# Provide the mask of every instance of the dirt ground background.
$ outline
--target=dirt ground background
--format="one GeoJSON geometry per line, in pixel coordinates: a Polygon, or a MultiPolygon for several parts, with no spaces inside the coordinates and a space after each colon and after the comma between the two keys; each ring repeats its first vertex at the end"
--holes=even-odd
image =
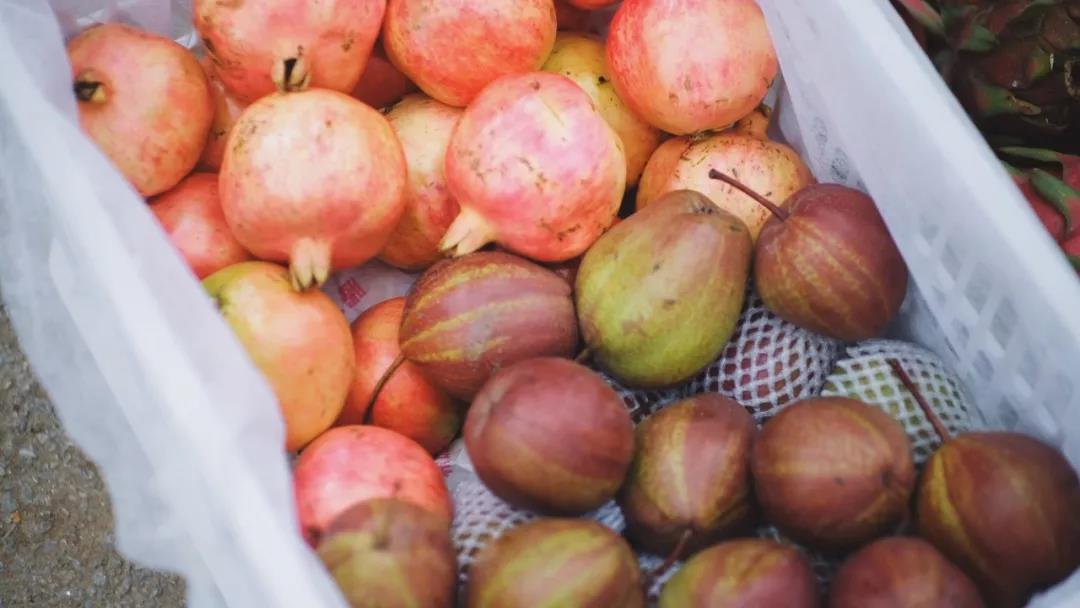
{"type": "Polygon", "coordinates": [[[15,338],[4,309],[0,305],[0,608],[105,608],[150,607],[170,608],[184,606],[184,582],[176,577],[136,567],[122,558],[113,547],[112,516],[108,496],[93,464],[88,461],[63,431],[44,392],[37,384],[15,338]]]}

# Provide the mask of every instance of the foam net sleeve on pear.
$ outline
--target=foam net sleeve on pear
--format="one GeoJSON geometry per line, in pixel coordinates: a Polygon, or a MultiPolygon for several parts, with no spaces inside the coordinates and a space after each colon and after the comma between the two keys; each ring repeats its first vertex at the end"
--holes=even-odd
{"type": "MultiPolygon", "coordinates": [[[[665,571],[655,578],[648,581],[648,586],[646,590],[646,604],[651,608],[658,606],[659,597],[664,585],[671,579],[678,570],[682,568],[685,562],[681,560],[675,562],[665,571]]],[[[637,555],[639,567],[642,574],[643,580],[663,564],[666,558],[651,553],[639,552],[637,555]]]]}
{"type": "Polygon", "coordinates": [[[635,425],[640,423],[651,415],[668,405],[682,398],[682,390],[678,388],[668,389],[635,389],[624,386],[616,379],[605,372],[597,370],[601,376],[617,393],[627,408],[635,425]]]}
{"type": "Polygon", "coordinates": [[[840,342],[800,328],[781,319],[766,309],[760,297],[752,291],[748,294],[747,303],[731,338],[718,358],[684,386],[684,397],[710,392],[718,393],[735,400],[751,412],[758,424],[772,417],[790,403],[819,394],[840,353],[840,342]]]}
{"type": "Polygon", "coordinates": [[[918,388],[934,412],[952,435],[984,428],[984,422],[962,388],[958,378],[939,357],[920,347],[908,343],[890,340],[870,340],[851,346],[847,351],[847,357],[838,362],[834,370],[828,377],[822,392],[822,396],[845,396],[855,398],[880,407],[901,423],[912,443],[913,456],[917,465],[924,463],[942,442],[915,399],[888,365],[887,360],[896,359],[918,388]]]}

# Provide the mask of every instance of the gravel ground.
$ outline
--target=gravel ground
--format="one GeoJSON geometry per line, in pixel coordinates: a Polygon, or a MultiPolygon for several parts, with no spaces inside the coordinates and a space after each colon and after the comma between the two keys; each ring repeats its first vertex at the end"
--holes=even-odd
{"type": "Polygon", "coordinates": [[[64,433],[45,394],[36,383],[16,341],[4,309],[0,305],[0,608],[23,608],[84,607],[88,608],[155,607],[167,608],[184,606],[184,584],[175,577],[137,567],[123,559],[113,547],[112,518],[108,497],[95,468],[64,433]]]}

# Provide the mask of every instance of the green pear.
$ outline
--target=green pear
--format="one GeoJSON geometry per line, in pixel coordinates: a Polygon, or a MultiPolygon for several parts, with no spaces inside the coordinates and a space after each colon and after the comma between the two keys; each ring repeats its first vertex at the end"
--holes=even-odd
{"type": "Polygon", "coordinates": [[[752,252],[752,238],[741,220],[714,205],[707,197],[692,190],[670,192],[602,235],[583,258],[576,280],[576,302],[582,334],[596,364],[628,386],[652,388],[672,386],[687,380],[715,360],[731,336],[743,305],[752,252]]]}

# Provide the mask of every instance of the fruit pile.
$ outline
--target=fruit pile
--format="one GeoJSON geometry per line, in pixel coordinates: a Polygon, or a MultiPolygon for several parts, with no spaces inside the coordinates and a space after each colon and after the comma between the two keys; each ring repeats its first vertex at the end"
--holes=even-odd
{"type": "Polygon", "coordinates": [[[995,149],[1041,223],[1080,273],[1080,155],[1080,53],[1080,1],[1070,0],[894,0],[914,33],[991,146],[995,149]]]}
{"type": "Polygon", "coordinates": [[[772,112],[762,103],[779,69],[764,18],[755,0],[326,0],[194,0],[192,17],[203,46],[194,53],[170,40],[116,22],[87,28],[68,43],[73,85],[84,130],[140,194],[273,390],[284,422],[284,450],[297,453],[293,471],[298,527],[353,606],[453,606],[552,606],[818,606],[827,595],[830,606],[1017,606],[1080,566],[1080,480],[1059,451],[1023,434],[985,431],[958,383],[935,357],[912,345],[881,340],[908,293],[908,270],[871,197],[842,185],[817,183],[796,151],[767,137],[772,112]],[[330,277],[376,259],[419,276],[406,295],[372,305],[352,323],[322,288],[330,277]],[[596,9],[614,10],[610,23],[599,29],[596,9]],[[445,464],[456,449],[465,464],[445,464]]]}

